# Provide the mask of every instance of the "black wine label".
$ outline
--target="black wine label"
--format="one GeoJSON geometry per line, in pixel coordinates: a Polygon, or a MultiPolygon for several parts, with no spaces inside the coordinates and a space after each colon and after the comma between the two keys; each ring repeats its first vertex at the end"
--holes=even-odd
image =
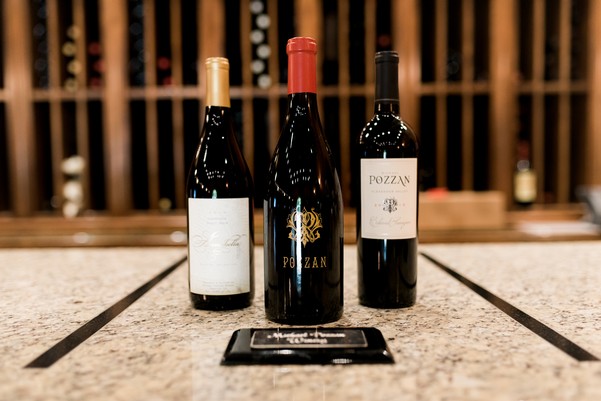
{"type": "Polygon", "coordinates": [[[251,348],[260,349],[276,349],[299,348],[361,348],[369,346],[364,333],[361,329],[333,329],[315,328],[313,329],[265,329],[255,330],[251,339],[251,348]]]}
{"type": "Polygon", "coordinates": [[[291,328],[257,329],[248,328],[235,330],[221,360],[221,365],[244,365],[329,364],[338,365],[359,364],[394,363],[394,359],[380,331],[372,327],[325,328],[321,327],[307,328],[291,328]]]}

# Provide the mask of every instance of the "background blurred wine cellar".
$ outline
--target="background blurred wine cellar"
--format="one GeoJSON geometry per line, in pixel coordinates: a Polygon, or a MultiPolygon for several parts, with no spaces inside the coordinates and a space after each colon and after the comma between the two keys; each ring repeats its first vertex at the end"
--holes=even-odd
{"type": "Polygon", "coordinates": [[[452,191],[502,191],[510,208],[518,143],[528,143],[529,157],[538,175],[536,206],[574,204],[576,187],[601,183],[601,117],[601,1],[589,0],[163,0],[0,0],[0,218],[63,216],[63,206],[72,194],[78,203],[75,215],[116,217],[139,215],[149,218],[185,214],[185,176],[197,142],[204,112],[204,58],[219,55],[231,59],[231,97],[243,151],[255,178],[257,206],[261,207],[267,167],[286,111],[287,59],[284,46],[290,36],[311,35],[318,40],[318,93],[323,124],[338,164],[345,202],[351,209],[356,203],[356,170],[352,160],[356,137],[373,112],[374,52],[392,48],[400,53],[401,114],[421,135],[421,189],[446,188],[452,191]],[[64,161],[75,156],[85,164],[81,172],[66,171],[64,161]],[[65,186],[75,179],[82,193],[65,191],[65,186]]]}

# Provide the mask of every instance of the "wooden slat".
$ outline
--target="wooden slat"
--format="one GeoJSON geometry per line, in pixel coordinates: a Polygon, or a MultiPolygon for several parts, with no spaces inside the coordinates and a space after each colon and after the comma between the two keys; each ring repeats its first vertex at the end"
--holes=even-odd
{"type": "MultiPolygon", "coordinates": [[[[321,42],[323,21],[322,3],[321,0],[295,0],[295,14],[296,36],[308,36],[313,38],[317,41],[318,47],[318,65],[321,65],[319,58],[319,46],[321,42]]],[[[322,81],[319,75],[319,67],[317,79],[318,83],[322,81]]]]}
{"type": "MultiPolygon", "coordinates": [[[[280,132],[280,123],[279,82],[280,78],[279,69],[279,50],[277,45],[278,41],[278,4],[277,0],[267,0],[267,13],[270,17],[271,23],[268,29],[267,34],[268,42],[271,48],[271,54],[268,61],[269,73],[272,79],[272,84],[268,91],[268,143],[270,152],[275,148],[280,132]]],[[[254,170],[254,139],[251,131],[245,132],[244,143],[245,156],[250,169],[254,170]],[[248,162],[249,156],[252,163],[248,162]]],[[[246,42],[249,36],[247,34],[246,42]]]]}
{"type": "MultiPolygon", "coordinates": [[[[182,98],[173,98],[172,103],[173,150],[174,164],[175,208],[186,208],[185,199],[185,182],[184,149],[184,126],[183,103],[182,98]]],[[[178,87],[183,85],[183,65],[182,48],[181,11],[181,0],[170,0],[170,29],[171,45],[172,75],[173,85],[178,87]]]]}
{"type": "Polygon", "coordinates": [[[571,59],[571,36],[572,32],[571,25],[572,15],[571,0],[560,0],[559,15],[559,80],[563,82],[569,83],[570,79],[571,59]]]}
{"type": "Polygon", "coordinates": [[[323,13],[322,0],[295,0],[295,25],[296,29],[295,36],[306,36],[314,38],[317,43],[317,69],[316,74],[318,97],[317,96],[318,108],[323,114],[324,106],[324,96],[321,90],[322,82],[322,78],[323,52],[321,48],[322,44],[323,28],[323,13]]]}
{"type": "Polygon", "coordinates": [[[533,169],[537,172],[537,200],[540,201],[544,198],[545,168],[545,154],[544,150],[545,130],[545,108],[544,99],[545,87],[544,76],[545,54],[545,0],[534,0],[533,5],[532,40],[532,93],[531,138],[531,157],[533,169]]]}
{"type": "Polygon", "coordinates": [[[601,148],[601,102],[601,1],[589,1],[588,26],[588,50],[589,57],[588,64],[588,78],[590,91],[588,99],[588,123],[586,139],[587,146],[585,152],[585,173],[584,182],[589,185],[601,185],[601,148]]]}
{"type": "MultiPolygon", "coordinates": [[[[252,60],[252,49],[250,41],[251,21],[250,5],[248,1],[240,1],[240,55],[242,62],[242,88],[252,88],[253,82],[252,72],[250,68],[250,64],[252,60]]],[[[255,174],[255,164],[254,137],[259,134],[254,132],[254,124],[253,101],[251,96],[237,96],[242,98],[242,132],[244,136],[244,156],[251,172],[255,174]]],[[[277,137],[273,130],[269,130],[267,137],[267,142],[270,150],[275,147],[275,141],[277,137]]],[[[268,32],[268,39],[272,44],[270,32],[268,32]]]]}
{"type": "Polygon", "coordinates": [[[4,0],[3,19],[2,23],[4,46],[4,69],[5,77],[10,77],[4,80],[6,100],[6,117],[8,158],[11,204],[11,208],[16,216],[30,216],[36,208],[36,202],[37,192],[34,177],[38,176],[36,168],[33,106],[31,102],[32,94],[32,72],[23,66],[32,66],[29,26],[22,21],[29,21],[29,3],[21,0],[4,0]],[[8,46],[9,42],[18,45],[14,46],[8,46]]]}
{"type": "Polygon", "coordinates": [[[537,85],[531,81],[527,81],[521,82],[518,92],[521,94],[533,94],[531,95],[540,94],[545,95],[576,94],[586,95],[589,89],[588,84],[585,80],[578,80],[576,81],[563,82],[557,81],[546,81],[542,85],[540,81],[537,85]]]}
{"type": "Polygon", "coordinates": [[[76,52],[76,60],[80,63],[81,71],[75,76],[78,83],[78,89],[76,93],[76,123],[77,153],[86,161],[87,165],[80,179],[83,189],[84,196],[82,208],[89,209],[91,192],[90,183],[90,166],[89,135],[88,128],[89,124],[87,94],[87,42],[86,33],[85,4],[84,0],[73,0],[73,17],[74,25],[79,28],[79,35],[75,38],[76,52]]]}
{"type": "MultiPolygon", "coordinates": [[[[196,47],[197,55],[196,65],[197,79],[197,85],[196,90],[193,91],[194,95],[198,96],[199,100],[199,115],[204,117],[204,109],[203,98],[205,94],[205,83],[206,79],[205,72],[203,54],[202,52],[203,48],[203,43],[202,29],[200,25],[202,22],[202,17],[203,13],[202,6],[198,1],[196,9],[196,14],[197,28],[196,35],[197,49],[196,47]]],[[[200,122],[202,125],[202,120],[200,122]]]]}
{"type": "MultiPolygon", "coordinates": [[[[560,94],[558,101],[558,127],[557,152],[556,165],[561,167],[556,169],[557,191],[557,196],[556,201],[559,203],[568,203],[570,196],[570,179],[571,171],[570,154],[571,150],[570,143],[570,93],[560,94]]],[[[570,79],[571,57],[571,4],[570,0],[560,0],[559,15],[559,81],[569,83],[570,79]]]]}
{"type": "Polygon", "coordinates": [[[463,0],[462,5],[462,41],[461,45],[462,61],[462,83],[467,83],[468,90],[464,89],[462,99],[462,190],[472,190],[474,185],[474,101],[473,94],[469,90],[469,84],[474,80],[475,24],[475,9],[474,0],[463,0]]]}
{"type": "MultiPolygon", "coordinates": [[[[200,13],[201,17],[200,24],[201,37],[200,38],[202,42],[201,47],[200,59],[204,70],[204,61],[209,57],[225,57],[225,28],[226,26],[224,2],[211,0],[200,0],[200,13]]],[[[247,4],[242,3],[241,10],[243,14],[248,16],[248,9],[247,4]]],[[[246,39],[248,42],[248,35],[246,39]]]]}
{"type": "Polygon", "coordinates": [[[472,94],[467,93],[462,95],[462,136],[462,142],[461,144],[462,152],[461,156],[462,160],[462,169],[461,190],[473,190],[474,186],[474,98],[472,94]]]}
{"type": "Polygon", "coordinates": [[[491,54],[491,120],[490,124],[491,134],[489,143],[490,165],[490,183],[491,189],[504,191],[510,202],[512,190],[512,178],[515,142],[517,127],[515,123],[516,102],[516,89],[515,72],[517,68],[517,37],[516,14],[517,5],[515,0],[491,0],[490,4],[491,54]]]}
{"type": "Polygon", "coordinates": [[[489,84],[486,82],[445,82],[441,83],[433,82],[428,83],[422,83],[417,92],[422,95],[428,95],[433,96],[445,94],[450,95],[461,95],[465,92],[468,92],[472,94],[480,94],[484,95],[489,94],[490,90],[489,84]]]}
{"type": "MultiPolygon", "coordinates": [[[[447,94],[441,94],[436,96],[436,168],[436,183],[438,187],[446,187],[448,184],[447,161],[448,146],[447,113],[447,94]]],[[[448,0],[437,0],[435,12],[435,38],[436,42],[435,47],[435,78],[437,82],[441,83],[446,81],[446,67],[448,55],[447,43],[448,29],[448,0]]]]}
{"type": "Polygon", "coordinates": [[[346,0],[338,0],[338,53],[339,69],[338,73],[339,85],[339,135],[340,153],[339,155],[341,167],[339,173],[342,193],[344,203],[348,205],[351,199],[351,148],[350,143],[352,134],[350,124],[350,106],[349,102],[350,80],[350,69],[348,51],[350,49],[349,38],[349,20],[350,14],[349,5],[346,0]]]}
{"type": "MultiPolygon", "coordinates": [[[[375,84],[375,66],[374,59],[376,51],[376,0],[366,0],[364,9],[365,13],[364,21],[365,37],[365,81],[366,85],[369,89],[369,92],[365,94],[365,121],[370,121],[373,116],[374,112],[375,94],[374,90],[375,84]]],[[[393,19],[395,14],[393,12],[393,19]]]]}
{"type": "Polygon", "coordinates": [[[48,67],[49,89],[50,93],[49,102],[50,119],[51,159],[53,183],[53,194],[62,200],[62,190],[64,183],[64,176],[61,169],[61,162],[64,157],[63,115],[62,102],[58,94],[62,92],[61,71],[61,62],[62,58],[60,38],[59,7],[59,0],[47,0],[46,4],[47,14],[48,67]]]}
{"type": "Polygon", "coordinates": [[[413,128],[419,133],[420,108],[419,95],[421,76],[420,22],[418,11],[420,10],[420,0],[399,0],[392,2],[392,10],[391,10],[393,25],[393,41],[395,48],[399,53],[399,78],[400,106],[401,116],[413,128]],[[393,23],[396,21],[403,21],[403,24],[393,23]]]}
{"type": "Polygon", "coordinates": [[[114,215],[122,215],[128,213],[132,206],[132,185],[130,159],[131,152],[129,108],[127,102],[127,91],[128,81],[127,68],[128,56],[127,45],[128,41],[127,28],[127,11],[125,2],[116,2],[108,0],[100,0],[100,7],[102,44],[103,50],[104,62],[110,66],[105,73],[103,116],[105,161],[105,168],[107,203],[109,212],[114,215]]]}
{"type": "MultiPolygon", "coordinates": [[[[146,97],[145,107],[146,137],[147,166],[148,180],[148,196],[150,209],[158,209],[160,196],[159,153],[158,111],[156,98],[146,97]]],[[[145,61],[144,66],[145,90],[151,90],[157,86],[157,56],[156,33],[156,9],[154,0],[144,0],[144,19],[143,23],[144,37],[144,55],[145,61]]]]}

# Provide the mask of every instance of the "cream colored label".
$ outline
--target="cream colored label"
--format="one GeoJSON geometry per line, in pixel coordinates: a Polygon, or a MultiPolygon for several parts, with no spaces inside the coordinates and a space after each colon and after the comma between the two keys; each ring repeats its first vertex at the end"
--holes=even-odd
{"type": "Polygon", "coordinates": [[[189,247],[190,291],[197,294],[208,295],[231,295],[250,292],[250,255],[249,198],[219,199],[202,199],[188,198],[189,226],[189,247]]]}
{"type": "Polygon", "coordinates": [[[417,237],[417,158],[396,158],[394,159],[361,159],[360,167],[361,191],[361,234],[362,238],[379,239],[408,239],[417,237]]]}
{"type": "Polygon", "coordinates": [[[521,202],[534,202],[536,198],[536,177],[535,173],[531,170],[517,172],[514,177],[514,196],[516,201],[521,202]]]}

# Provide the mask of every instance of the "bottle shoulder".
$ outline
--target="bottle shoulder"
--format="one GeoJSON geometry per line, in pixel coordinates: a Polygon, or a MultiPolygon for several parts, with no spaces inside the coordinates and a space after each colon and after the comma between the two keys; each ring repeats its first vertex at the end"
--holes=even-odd
{"type": "Polygon", "coordinates": [[[383,150],[394,150],[392,149],[403,150],[412,153],[417,153],[419,146],[419,139],[414,130],[401,118],[397,115],[392,113],[378,113],[367,123],[361,132],[358,139],[358,144],[361,149],[383,150]]]}
{"type": "Polygon", "coordinates": [[[298,124],[292,129],[284,127],[270,163],[267,188],[268,195],[274,191],[282,192],[294,197],[301,194],[310,195],[339,189],[338,177],[331,152],[324,137],[322,132],[318,132],[305,125],[301,131],[298,124]]]}
{"type": "Polygon", "coordinates": [[[252,180],[250,172],[236,139],[233,122],[228,116],[221,113],[211,113],[207,111],[205,121],[203,125],[194,157],[190,165],[187,182],[188,197],[207,197],[214,196],[216,191],[217,197],[241,197],[252,196],[252,180]]]}

